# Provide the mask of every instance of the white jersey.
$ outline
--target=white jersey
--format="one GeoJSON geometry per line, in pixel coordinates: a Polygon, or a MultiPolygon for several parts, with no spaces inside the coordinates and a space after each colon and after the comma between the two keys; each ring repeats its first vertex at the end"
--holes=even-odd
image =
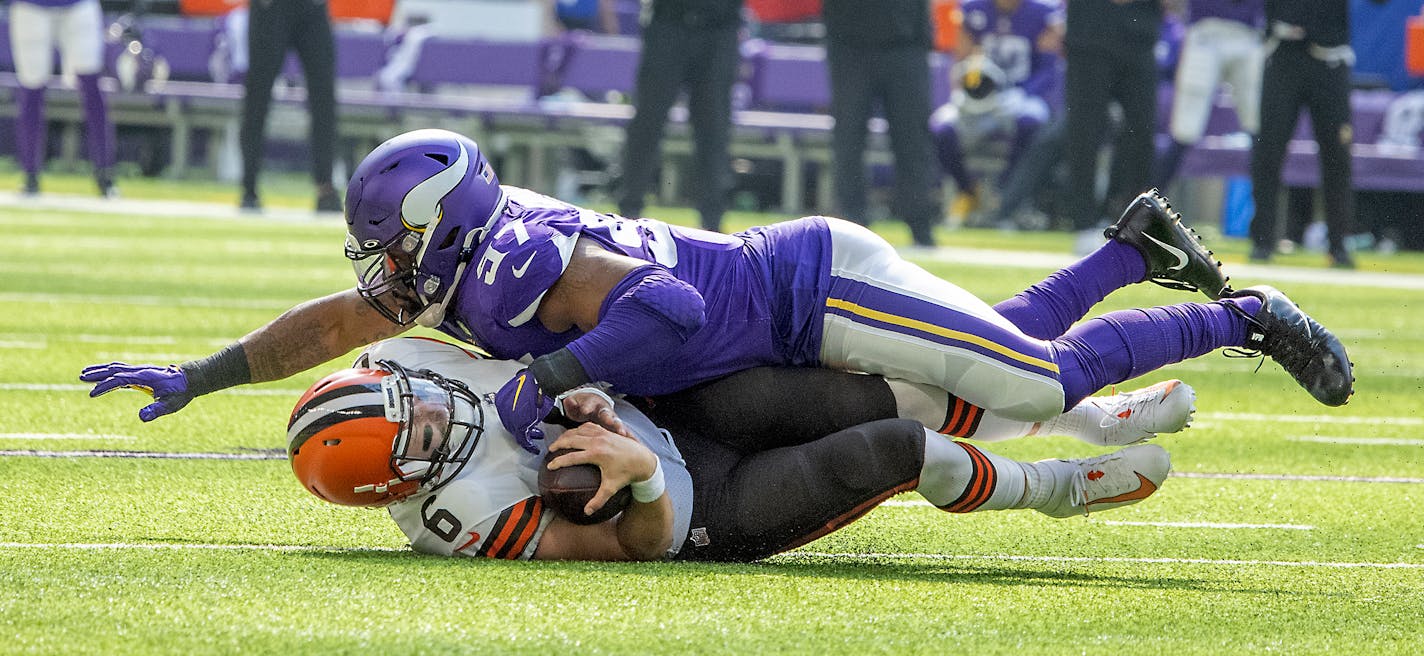
{"type": "MultiPolygon", "coordinates": [[[[488,359],[453,344],[427,338],[413,337],[387,340],[368,348],[357,360],[356,367],[369,367],[382,360],[392,360],[408,370],[426,369],[466,384],[484,404],[484,430],[468,464],[454,479],[434,492],[422,491],[387,508],[416,551],[435,554],[529,560],[553,516],[539,498],[537,480],[544,449],[565,430],[558,425],[544,424],[545,440],[535,442],[542,452],[534,455],[520,447],[503,428],[489,397],[526,365],[516,362],[488,359]]],[[[632,405],[617,399],[614,409],[632,433],[660,458],[675,514],[673,547],[669,554],[674,555],[685,539],[691,519],[692,497],[691,479],[684,461],[667,433],[659,429],[632,405]]]]}

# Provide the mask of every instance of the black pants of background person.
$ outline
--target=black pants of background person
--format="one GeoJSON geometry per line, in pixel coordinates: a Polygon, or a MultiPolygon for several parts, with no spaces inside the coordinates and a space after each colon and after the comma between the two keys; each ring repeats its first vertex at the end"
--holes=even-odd
{"type": "Polygon", "coordinates": [[[688,120],[692,131],[694,167],[690,181],[696,187],[695,202],[704,229],[719,231],[730,188],[731,95],[740,62],[738,32],[736,24],[719,27],[688,26],[678,22],[653,20],[643,30],[643,42],[635,90],[635,114],[627,129],[623,159],[623,172],[619,211],[623,216],[641,217],[646,195],[661,162],[661,144],[669,111],[684,87],[688,90],[688,120]]]}
{"type": "Polygon", "coordinates": [[[1068,168],[1068,190],[1065,209],[1075,230],[1094,228],[1104,221],[1106,209],[1126,207],[1130,199],[1150,186],[1154,151],[1156,116],[1157,69],[1152,50],[1115,51],[1103,48],[1072,47],[1068,51],[1065,93],[1066,111],[1066,161],[1068,168]],[[1122,120],[1113,144],[1109,183],[1106,198],[1100,199],[1095,194],[1099,147],[1112,124],[1109,118],[1109,104],[1115,100],[1122,108],[1122,120]]]}
{"type": "Polygon", "coordinates": [[[1065,117],[1057,116],[1039,131],[1005,181],[999,206],[990,217],[990,222],[997,225],[1009,223],[1020,209],[1029,204],[1047,190],[1055,201],[1061,201],[1062,195],[1055,187],[1055,178],[1066,148],[1067,134],[1065,117]]]}
{"type": "Polygon", "coordinates": [[[1251,174],[1256,211],[1250,227],[1253,260],[1268,260],[1273,253],[1278,239],[1278,204],[1282,170],[1288,144],[1295,131],[1301,107],[1309,109],[1314,137],[1319,147],[1319,162],[1330,255],[1335,265],[1347,267],[1353,264],[1343,241],[1353,228],[1352,165],[1349,148],[1352,142],[1350,96],[1350,67],[1342,64],[1333,66],[1311,55],[1306,44],[1301,42],[1283,42],[1267,58],[1263,75],[1261,101],[1261,129],[1252,149],[1251,174]]]}
{"type": "Polygon", "coordinates": [[[931,105],[929,65],[925,48],[912,46],[872,49],[839,44],[832,40],[828,42],[827,57],[831,88],[831,114],[834,120],[832,142],[835,192],[840,216],[864,224],[868,222],[866,173],[864,157],[868,134],[867,124],[878,100],[884,112],[895,163],[895,187],[891,213],[907,222],[916,245],[933,245],[932,228],[940,213],[937,185],[938,172],[929,127],[931,105]]]}
{"type": "Polygon", "coordinates": [[[753,561],[799,546],[852,522],[885,499],[915,486],[923,466],[926,434],[919,422],[896,419],[896,401],[882,377],[811,368],[767,368],[744,371],[646,404],[640,401],[649,417],[672,434],[692,476],[695,496],[690,534],[677,559],[705,561],[753,561]],[[805,412],[788,412],[788,408],[803,408],[805,412]]]}
{"type": "Polygon", "coordinates": [[[326,0],[254,0],[250,3],[248,40],[249,48],[249,67],[244,83],[244,97],[239,138],[243,161],[243,206],[253,210],[258,207],[257,182],[262,165],[267,120],[274,82],[283,68],[287,52],[294,49],[299,57],[306,86],[311,135],[311,172],[318,189],[318,210],[341,211],[341,203],[331,184],[336,135],[335,69],[336,56],[333,36],[326,0]]]}

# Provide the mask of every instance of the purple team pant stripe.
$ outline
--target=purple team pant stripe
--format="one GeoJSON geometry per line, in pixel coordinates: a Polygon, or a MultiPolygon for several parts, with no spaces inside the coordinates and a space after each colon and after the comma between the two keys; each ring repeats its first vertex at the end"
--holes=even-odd
{"type": "Polygon", "coordinates": [[[827,312],[861,324],[984,355],[1007,365],[1041,375],[1057,378],[1058,366],[1052,359],[1047,343],[992,324],[978,317],[947,307],[879,288],[859,281],[833,277],[830,294],[827,300],[827,312]]]}

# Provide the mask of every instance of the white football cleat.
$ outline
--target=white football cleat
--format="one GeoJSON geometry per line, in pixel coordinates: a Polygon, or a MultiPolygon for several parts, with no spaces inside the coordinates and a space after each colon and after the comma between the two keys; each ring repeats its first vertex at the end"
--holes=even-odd
{"type": "Polygon", "coordinates": [[[1141,442],[1154,437],[1158,434],[1178,432],[1189,425],[1195,410],[1195,391],[1190,385],[1175,379],[1158,383],[1138,390],[1100,397],[1089,397],[1064,414],[1043,424],[1036,433],[1043,435],[1068,435],[1097,446],[1124,446],[1141,442]]]}
{"type": "Polygon", "coordinates": [[[1170,472],[1170,457],[1164,449],[1155,445],[1136,445],[1107,455],[1075,460],[1044,460],[1034,464],[1041,477],[1042,493],[1046,498],[1030,506],[1051,517],[1063,518],[1130,505],[1151,496],[1162,484],[1170,472]]]}

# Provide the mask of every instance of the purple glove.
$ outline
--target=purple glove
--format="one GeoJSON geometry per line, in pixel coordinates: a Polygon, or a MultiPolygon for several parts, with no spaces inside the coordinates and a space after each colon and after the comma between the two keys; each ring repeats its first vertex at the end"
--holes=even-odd
{"type": "Polygon", "coordinates": [[[135,389],[149,394],[156,400],[139,411],[140,421],[147,422],[182,409],[195,397],[188,391],[188,379],[178,366],[133,365],[117,362],[102,365],[92,365],[85,368],[79,377],[82,382],[96,383],[89,396],[96,397],[120,388],[135,389]]]}
{"type": "Polygon", "coordinates": [[[494,402],[502,424],[521,447],[530,452],[536,454],[540,451],[531,440],[542,440],[545,434],[538,424],[556,407],[554,400],[542,392],[537,381],[527,368],[519,372],[494,395],[494,402]]]}

